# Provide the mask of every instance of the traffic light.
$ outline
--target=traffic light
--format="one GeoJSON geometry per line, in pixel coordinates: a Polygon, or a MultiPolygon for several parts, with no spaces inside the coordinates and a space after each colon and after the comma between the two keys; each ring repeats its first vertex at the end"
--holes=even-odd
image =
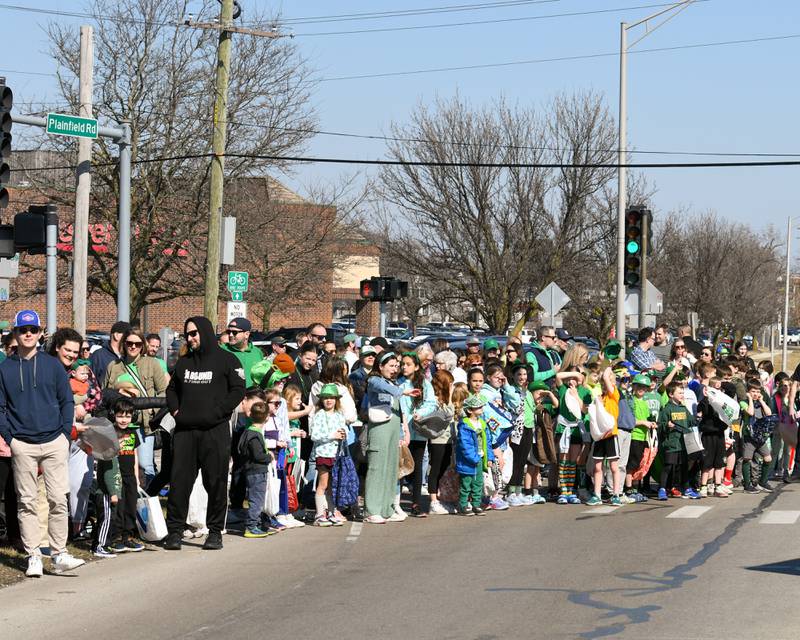
{"type": "Polygon", "coordinates": [[[55,210],[55,205],[31,205],[26,212],[17,214],[14,218],[14,243],[17,251],[25,251],[30,254],[45,254],[46,248],[46,217],[48,213],[55,210]]]}
{"type": "Polygon", "coordinates": [[[625,244],[624,283],[627,288],[638,289],[641,284],[642,250],[643,236],[643,220],[646,210],[642,207],[630,207],[626,210],[625,221],[625,244]]]}
{"type": "Polygon", "coordinates": [[[11,154],[12,140],[11,132],[12,124],[11,110],[13,105],[13,93],[10,87],[5,86],[5,78],[0,78],[0,209],[4,208],[8,205],[9,197],[7,186],[10,181],[10,167],[8,163],[11,154]]]}
{"type": "Polygon", "coordinates": [[[367,300],[386,302],[391,302],[397,299],[408,297],[408,283],[393,277],[373,277],[360,282],[360,297],[367,300]]]}
{"type": "Polygon", "coordinates": [[[362,280],[360,283],[360,297],[369,300],[379,300],[382,290],[380,278],[373,278],[362,280]]]}

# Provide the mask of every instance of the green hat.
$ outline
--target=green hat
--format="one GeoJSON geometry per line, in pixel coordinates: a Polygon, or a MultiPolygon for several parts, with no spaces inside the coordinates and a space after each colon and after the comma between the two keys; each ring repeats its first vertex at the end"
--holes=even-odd
{"type": "Polygon", "coordinates": [[[353,333],[349,333],[344,336],[343,341],[344,343],[355,342],[359,339],[357,335],[353,333]]]}
{"type": "Polygon", "coordinates": [[[610,339],[603,350],[603,352],[608,359],[612,360],[616,359],[619,355],[622,349],[620,343],[615,339],[610,339]]]}
{"type": "Polygon", "coordinates": [[[521,369],[525,369],[527,370],[530,365],[526,362],[519,360],[517,360],[512,363],[511,370],[514,374],[517,370],[521,369]]]}
{"type": "Polygon", "coordinates": [[[81,366],[87,366],[91,367],[91,361],[87,359],[78,359],[71,364],[71,369],[74,370],[81,366]]]}
{"type": "Polygon", "coordinates": [[[485,352],[492,349],[499,349],[500,347],[498,342],[495,338],[490,338],[483,343],[483,348],[485,352]]]}
{"type": "Polygon", "coordinates": [[[649,376],[644,374],[638,374],[632,379],[632,384],[636,385],[647,386],[647,387],[651,386],[651,380],[649,376]]]}
{"type": "Polygon", "coordinates": [[[470,395],[464,402],[462,406],[466,409],[475,409],[480,408],[486,405],[486,400],[479,394],[470,395]]]}
{"type": "Polygon", "coordinates": [[[546,383],[542,381],[533,381],[528,386],[528,390],[532,392],[539,391],[549,391],[550,387],[546,383]]]}
{"type": "Polygon", "coordinates": [[[282,372],[279,367],[268,360],[264,359],[255,364],[251,369],[251,378],[254,384],[264,388],[270,388],[282,380],[290,376],[292,374],[282,372]]]}
{"type": "Polygon", "coordinates": [[[337,399],[341,397],[341,395],[337,386],[335,383],[328,383],[324,384],[318,395],[319,399],[333,398],[337,399]]]}
{"type": "Polygon", "coordinates": [[[369,355],[374,355],[378,354],[375,348],[369,345],[364,345],[366,346],[361,347],[359,354],[361,358],[369,355]]]}

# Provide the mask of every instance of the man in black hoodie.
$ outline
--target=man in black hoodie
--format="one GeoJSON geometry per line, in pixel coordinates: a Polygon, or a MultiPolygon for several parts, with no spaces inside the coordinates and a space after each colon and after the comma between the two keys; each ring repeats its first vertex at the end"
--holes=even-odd
{"type": "Polygon", "coordinates": [[[173,438],[173,460],[167,511],[168,534],[164,545],[167,550],[179,550],[188,510],[189,499],[199,468],[208,497],[206,522],[209,532],[203,548],[209,550],[222,549],[221,532],[224,526],[227,504],[227,478],[230,453],[230,416],[244,397],[245,387],[243,368],[237,358],[219,347],[210,321],[206,317],[198,316],[186,320],[184,333],[190,351],[178,360],[166,392],[168,407],[176,422],[173,438]]]}

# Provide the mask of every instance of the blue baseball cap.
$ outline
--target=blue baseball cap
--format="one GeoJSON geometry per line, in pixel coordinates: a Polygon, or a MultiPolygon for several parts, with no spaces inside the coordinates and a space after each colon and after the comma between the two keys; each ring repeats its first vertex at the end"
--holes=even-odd
{"type": "Polygon", "coordinates": [[[22,310],[15,315],[14,328],[25,326],[32,326],[41,327],[39,315],[34,310],[22,310]]]}

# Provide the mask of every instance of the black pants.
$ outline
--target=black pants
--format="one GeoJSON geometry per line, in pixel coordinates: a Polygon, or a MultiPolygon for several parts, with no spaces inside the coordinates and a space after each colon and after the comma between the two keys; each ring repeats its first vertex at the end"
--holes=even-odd
{"type": "Polygon", "coordinates": [[[173,460],[167,509],[167,527],[170,534],[181,534],[184,529],[188,510],[190,495],[199,469],[202,473],[203,485],[208,495],[206,524],[210,532],[220,533],[224,527],[227,508],[227,477],[230,452],[230,429],[227,422],[207,430],[195,429],[177,430],[173,432],[173,460]]]}
{"type": "Polygon", "coordinates": [[[522,436],[519,444],[509,443],[513,453],[513,461],[512,472],[509,483],[510,486],[521,487],[523,483],[524,472],[527,461],[528,455],[531,451],[533,438],[533,428],[523,428],[522,436]]]}
{"type": "Polygon", "coordinates": [[[20,533],[17,512],[17,496],[14,481],[11,458],[9,457],[0,457],[0,491],[4,496],[4,507],[6,531],[8,540],[20,540],[20,533]]]}
{"type": "Polygon", "coordinates": [[[114,527],[114,523],[118,516],[118,510],[119,503],[111,503],[111,496],[101,493],[96,493],[95,500],[96,521],[93,531],[93,538],[92,549],[95,550],[99,547],[106,547],[116,534],[114,527]]]}
{"type": "Polygon", "coordinates": [[[162,431],[162,443],[160,463],[160,467],[158,472],[148,485],[146,493],[150,496],[157,496],[164,487],[170,482],[172,463],[172,435],[166,431],[162,431]]]}
{"type": "Polygon", "coordinates": [[[421,498],[421,493],[424,473],[423,462],[426,445],[429,444],[424,440],[420,441],[412,440],[409,443],[409,448],[414,461],[414,470],[411,477],[412,491],[412,504],[419,505],[421,498]]]}
{"type": "Polygon", "coordinates": [[[229,500],[231,509],[242,509],[244,500],[247,494],[247,475],[240,469],[232,470],[231,478],[231,482],[229,490],[229,500]]]}
{"type": "Polygon", "coordinates": [[[428,442],[428,446],[430,467],[428,479],[428,487],[429,493],[434,494],[438,493],[438,485],[442,476],[449,466],[451,457],[452,447],[452,443],[436,444],[428,442]]]}
{"type": "Polygon", "coordinates": [[[138,496],[138,487],[135,475],[135,455],[119,455],[118,459],[122,483],[122,495],[118,503],[114,518],[114,540],[120,540],[124,541],[136,536],[136,504],[138,496]]]}
{"type": "Polygon", "coordinates": [[[681,452],[665,452],[663,455],[663,465],[660,478],[660,487],[664,488],[668,491],[677,486],[682,488],[683,484],[682,472],[684,468],[681,452]]]}

